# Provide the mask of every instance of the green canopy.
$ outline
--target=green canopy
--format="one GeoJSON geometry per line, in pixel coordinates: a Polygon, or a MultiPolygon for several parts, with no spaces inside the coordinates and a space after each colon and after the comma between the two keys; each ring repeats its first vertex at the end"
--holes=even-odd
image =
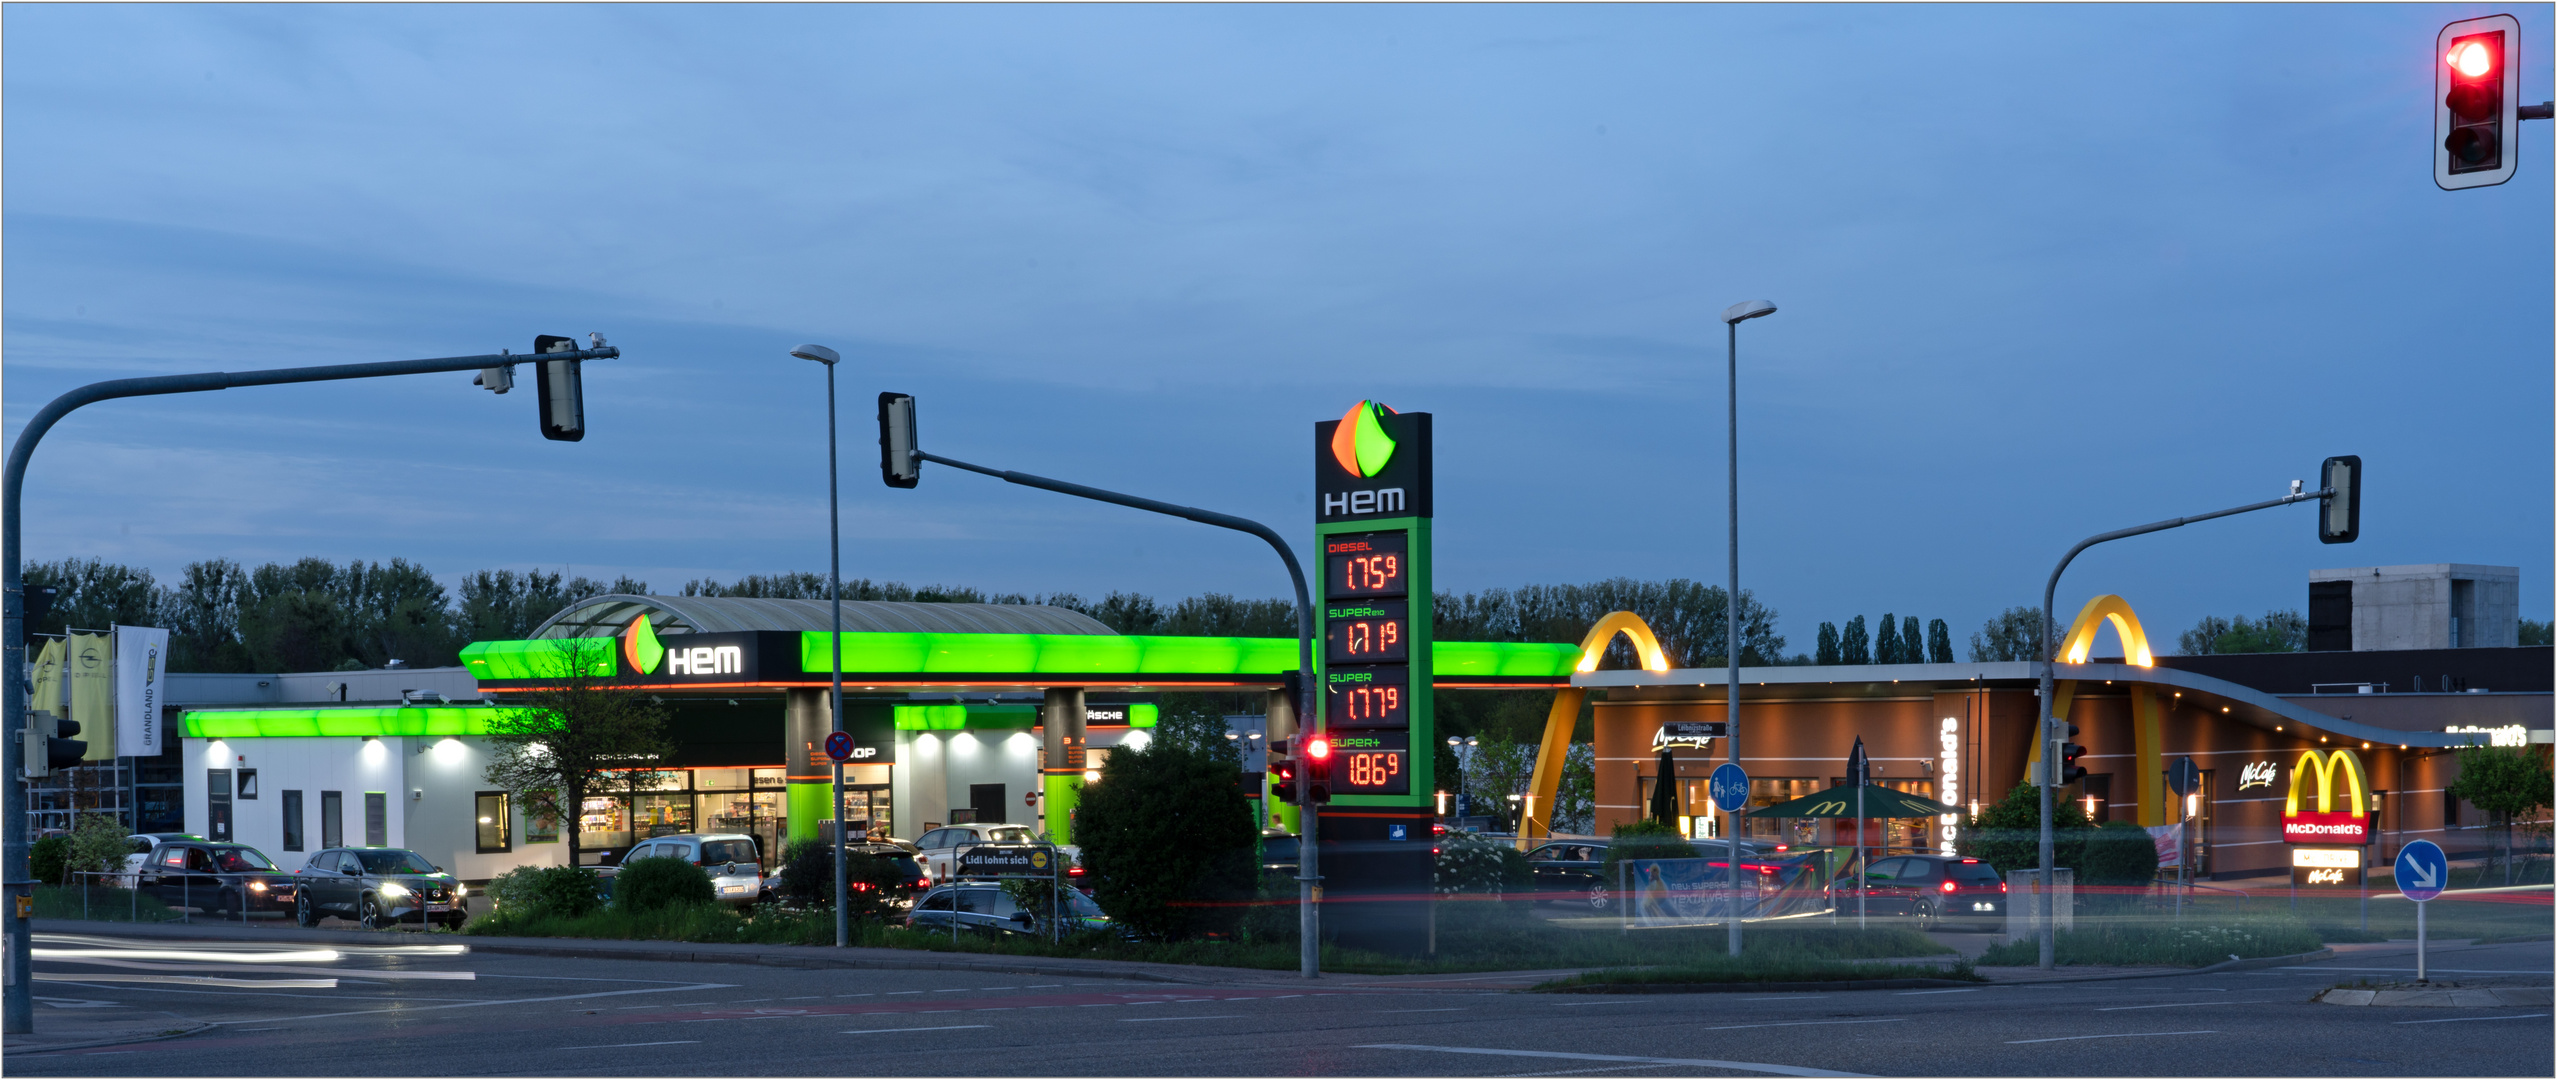
{"type": "MultiPolygon", "coordinates": [[[[1842,785],[1812,795],[1750,811],[1747,816],[1773,818],[1858,818],[1857,788],[1842,785]]],[[[1877,785],[1865,785],[1863,789],[1862,818],[1894,818],[1927,817],[1958,813],[1958,809],[1924,797],[1893,790],[1877,785]]]]}

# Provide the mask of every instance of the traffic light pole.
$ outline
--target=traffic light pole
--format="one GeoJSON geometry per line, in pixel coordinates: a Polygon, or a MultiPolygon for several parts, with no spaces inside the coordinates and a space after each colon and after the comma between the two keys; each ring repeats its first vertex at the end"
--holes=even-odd
{"type": "Polygon", "coordinates": [[[617,358],[618,348],[601,347],[573,352],[487,355],[237,372],[216,372],[103,381],[78,387],[55,398],[31,418],[12,445],[0,483],[0,721],[7,725],[5,756],[0,758],[0,817],[5,817],[5,853],[0,856],[0,885],[8,897],[5,914],[6,994],[0,1001],[0,1034],[32,1033],[31,962],[28,912],[32,904],[22,732],[30,695],[25,658],[21,496],[28,462],[40,439],[67,414],[83,406],[113,399],[222,390],[232,388],[478,370],[529,362],[617,358]]]}
{"type": "Polygon", "coordinates": [[[2054,634],[2053,606],[2057,583],[2068,565],[2081,553],[2096,544],[2180,527],[2193,523],[2337,495],[2332,487],[2232,508],[2098,534],[2078,542],[2059,561],[2047,580],[2041,622],[2041,669],[2037,702],[2041,714],[2039,792],[2038,874],[2035,899],[2039,946],[2038,966],[2047,970],[2055,968],[2055,929],[2053,921],[2054,872],[2053,791],[2057,784],[2060,735],[2065,720],[2053,715],[2058,642],[2054,634]]]}
{"type": "MultiPolygon", "coordinates": [[[[915,449],[911,452],[915,458],[998,478],[1010,483],[1157,513],[1251,534],[1266,541],[1282,559],[1294,589],[1299,630],[1300,700],[1295,702],[1299,732],[1310,735],[1312,685],[1311,641],[1313,626],[1308,587],[1299,562],[1281,536],[1263,524],[1242,517],[1154,500],[1014,471],[991,469],[915,449]]],[[[1301,825],[1299,841],[1300,882],[1300,974],[1307,978],[1319,977],[1319,914],[1314,899],[1315,883],[1320,880],[1316,844],[1318,810],[1305,798],[1308,769],[1299,768],[1297,782],[1301,825]]]]}

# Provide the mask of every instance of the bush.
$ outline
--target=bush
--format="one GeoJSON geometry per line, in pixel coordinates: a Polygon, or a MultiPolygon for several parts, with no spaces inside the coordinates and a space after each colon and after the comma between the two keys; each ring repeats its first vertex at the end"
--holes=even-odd
{"type": "MultiPolygon", "coordinates": [[[[2039,790],[2031,784],[2020,784],[1976,818],[1966,817],[1957,834],[1957,851],[1964,856],[1980,858],[2001,873],[2039,868],[2039,790]]],[[[2084,843],[2093,830],[2084,812],[2073,801],[2055,797],[2052,816],[2055,866],[2084,870],[2084,843]]]]}
{"type": "Polygon", "coordinates": [[[64,884],[68,869],[68,863],[72,842],[69,836],[54,836],[37,840],[28,846],[29,869],[32,881],[45,884],[64,884]]]}
{"type": "Polygon", "coordinates": [[[590,914],[604,906],[599,894],[600,878],[588,868],[565,866],[542,867],[524,866],[509,871],[492,880],[488,889],[498,917],[510,922],[544,917],[575,918],[590,914]]]}
{"type": "Polygon", "coordinates": [[[1074,832],[1097,902],[1120,925],[1144,937],[1174,940],[1213,933],[1232,933],[1255,894],[1257,826],[1230,756],[1160,735],[1141,750],[1118,749],[1106,760],[1100,781],[1083,789],[1074,832]]]}
{"type": "Polygon", "coordinates": [[[792,841],[785,845],[783,863],[778,875],[777,893],[785,902],[798,907],[830,906],[832,901],[833,845],[825,840],[812,838],[792,841]]]}
{"type": "Polygon", "coordinates": [[[1502,845],[1473,833],[1452,832],[1438,842],[1433,875],[1435,891],[1443,896],[1463,893],[1499,895],[1505,891],[1506,879],[1502,845]]]}
{"type": "Polygon", "coordinates": [[[69,846],[65,861],[67,870],[94,873],[106,873],[122,870],[130,853],[129,831],[118,818],[109,814],[86,814],[79,818],[69,839],[69,846]]]}
{"type": "Polygon", "coordinates": [[[615,908],[637,913],[654,911],[679,906],[710,903],[716,899],[716,889],[707,870],[683,859],[670,858],[647,858],[623,863],[614,880],[613,896],[615,908]]]}
{"type": "Polygon", "coordinates": [[[1618,864],[1626,860],[1691,859],[1701,857],[1701,853],[1671,825],[1647,819],[1615,825],[1601,870],[1602,881],[1615,883],[1618,864]]]}
{"type": "Polygon", "coordinates": [[[2078,877],[2079,884],[2114,887],[2145,886],[2154,882],[2159,863],[2154,840],[2147,830],[2132,822],[2109,822],[2085,835],[2078,877]]]}

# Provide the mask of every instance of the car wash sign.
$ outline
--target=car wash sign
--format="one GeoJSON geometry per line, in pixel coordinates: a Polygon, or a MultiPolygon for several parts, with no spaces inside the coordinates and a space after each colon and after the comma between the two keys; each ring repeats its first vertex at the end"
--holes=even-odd
{"type": "Polygon", "coordinates": [[[2352,750],[2338,749],[2323,752],[2313,749],[2303,752],[2294,767],[2281,821],[2283,841],[2293,844],[2330,845],[2367,845],[2373,840],[2370,818],[2373,797],[2363,767],[2352,750]]]}

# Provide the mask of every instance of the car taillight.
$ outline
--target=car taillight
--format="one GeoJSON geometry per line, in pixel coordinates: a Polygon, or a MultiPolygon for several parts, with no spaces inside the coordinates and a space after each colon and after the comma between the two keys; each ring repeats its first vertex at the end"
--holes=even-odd
{"type": "Polygon", "coordinates": [[[1948,893],[1954,892],[1956,888],[1955,883],[1949,879],[1940,884],[1941,891],[1948,893]]]}
{"type": "Polygon", "coordinates": [[[1076,866],[1068,869],[1068,876],[1082,876],[1085,872],[1084,868],[1080,866],[1076,866]]]}
{"type": "Polygon", "coordinates": [[[2007,883],[2001,881],[1999,886],[2002,894],[2008,891],[2007,883]]]}

